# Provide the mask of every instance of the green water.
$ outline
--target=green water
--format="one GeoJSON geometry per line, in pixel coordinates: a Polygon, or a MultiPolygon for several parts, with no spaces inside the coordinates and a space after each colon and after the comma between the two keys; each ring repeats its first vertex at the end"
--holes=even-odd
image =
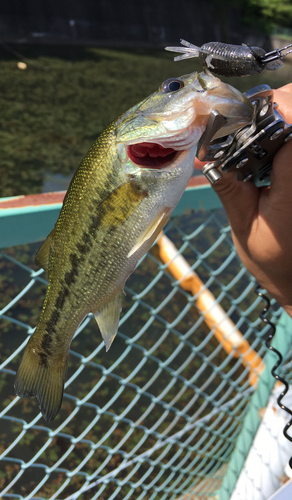
{"type": "MultiPolygon", "coordinates": [[[[40,193],[44,190],[61,190],[67,187],[68,180],[98,135],[112,120],[151,93],[167,78],[202,69],[195,59],[174,63],[172,54],[159,50],[116,50],[78,47],[36,46],[21,46],[16,49],[22,53],[27,65],[27,70],[20,70],[17,65],[19,60],[2,47],[0,54],[1,67],[0,94],[0,154],[0,196],[12,196],[22,194],[40,193]]],[[[255,77],[232,79],[225,80],[240,90],[244,91],[260,83],[266,83],[275,88],[291,81],[291,62],[287,62],[284,67],[276,72],[266,72],[255,77]]]]}

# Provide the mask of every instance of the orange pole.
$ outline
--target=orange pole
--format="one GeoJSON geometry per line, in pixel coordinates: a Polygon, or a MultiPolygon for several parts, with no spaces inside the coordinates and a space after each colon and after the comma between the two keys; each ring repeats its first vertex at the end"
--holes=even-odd
{"type": "Polygon", "coordinates": [[[258,377],[264,368],[264,363],[262,359],[250,346],[248,342],[243,336],[221,306],[217,303],[215,298],[211,292],[205,288],[203,283],[195,272],[191,268],[183,256],[179,254],[177,248],[166,235],[162,234],[157,242],[159,249],[159,254],[161,259],[167,266],[170,272],[184,290],[191,292],[194,295],[199,295],[196,299],[196,305],[198,309],[204,316],[204,320],[210,329],[214,329],[214,334],[226,352],[236,357],[240,357],[243,365],[250,369],[250,382],[252,385],[256,384],[258,377]]]}

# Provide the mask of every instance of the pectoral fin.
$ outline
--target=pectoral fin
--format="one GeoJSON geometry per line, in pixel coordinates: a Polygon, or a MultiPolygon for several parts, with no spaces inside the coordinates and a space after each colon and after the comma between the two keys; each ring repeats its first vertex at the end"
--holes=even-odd
{"type": "Polygon", "coordinates": [[[106,347],[106,351],[108,351],[117,333],[118,329],[120,315],[122,308],[122,292],[111,301],[107,304],[100,310],[96,313],[94,315],[100,330],[106,347]]]}
{"type": "Polygon", "coordinates": [[[153,221],[139,237],[136,243],[133,248],[129,252],[127,257],[129,258],[139,250],[143,244],[150,240],[149,247],[153,243],[164,226],[169,218],[170,214],[170,210],[167,210],[157,215],[157,216],[153,221]]]}

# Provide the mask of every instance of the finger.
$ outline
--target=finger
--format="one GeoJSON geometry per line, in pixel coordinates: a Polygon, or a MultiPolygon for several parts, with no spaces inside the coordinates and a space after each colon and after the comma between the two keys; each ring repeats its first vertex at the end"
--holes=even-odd
{"type": "Polygon", "coordinates": [[[284,218],[291,219],[292,191],[292,140],[283,146],[276,154],[273,163],[273,167],[271,175],[271,184],[269,196],[272,208],[278,215],[280,210],[284,218]]]}
{"type": "Polygon", "coordinates": [[[274,100],[278,105],[279,112],[281,113],[287,122],[288,124],[292,123],[292,84],[289,84],[279,90],[274,90],[274,100]],[[287,90],[283,89],[287,88],[287,90]]]}
{"type": "Polygon", "coordinates": [[[290,93],[292,93],[292,83],[288,83],[290,84],[287,84],[283,86],[276,90],[287,92],[290,93]]]}
{"type": "MultiPolygon", "coordinates": [[[[292,143],[290,141],[281,148],[275,156],[273,163],[273,168],[271,176],[271,187],[269,195],[272,204],[276,210],[278,206],[283,210],[286,205],[290,203],[291,198],[292,176],[292,166],[291,162],[292,154],[292,143]]],[[[274,100],[278,103],[278,108],[288,123],[292,123],[292,83],[290,83],[274,91],[274,100]]]]}
{"type": "Polygon", "coordinates": [[[194,163],[195,169],[201,170],[203,167],[207,162],[203,162],[201,161],[197,158],[195,158],[195,165],[194,163]]]}
{"type": "Polygon", "coordinates": [[[236,234],[248,231],[257,213],[259,197],[259,189],[251,182],[246,182],[238,181],[234,172],[224,173],[222,179],[213,185],[213,188],[219,197],[225,209],[231,226],[236,234]]]}

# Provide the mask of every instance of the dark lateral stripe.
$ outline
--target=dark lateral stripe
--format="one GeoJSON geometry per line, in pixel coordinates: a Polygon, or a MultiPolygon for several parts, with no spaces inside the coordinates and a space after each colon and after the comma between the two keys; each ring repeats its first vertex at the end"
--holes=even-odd
{"type": "Polygon", "coordinates": [[[102,223],[103,220],[107,213],[108,208],[107,206],[107,211],[103,206],[99,207],[99,213],[96,214],[98,215],[93,215],[91,218],[91,224],[89,227],[89,234],[92,236],[94,236],[97,231],[97,230],[102,223]]]}
{"type": "Polygon", "coordinates": [[[82,234],[82,243],[77,243],[76,247],[81,254],[85,254],[89,252],[91,247],[92,247],[92,239],[89,233],[85,230],[82,234]]]}
{"type": "Polygon", "coordinates": [[[42,339],[41,346],[42,351],[38,353],[40,361],[40,365],[45,366],[46,368],[48,358],[51,354],[50,348],[52,343],[52,332],[48,332],[43,335],[42,339]]]}
{"type": "Polygon", "coordinates": [[[50,319],[46,324],[46,330],[48,334],[49,335],[51,336],[54,332],[55,334],[55,327],[58,321],[60,316],[60,312],[56,309],[55,309],[52,314],[50,319]]]}
{"type": "Polygon", "coordinates": [[[78,269],[73,269],[69,272],[66,272],[65,274],[65,278],[64,278],[67,285],[69,286],[74,283],[75,283],[76,279],[76,277],[78,274],[78,269]]]}
{"type": "Polygon", "coordinates": [[[66,298],[70,295],[69,288],[64,286],[64,287],[59,293],[56,301],[55,306],[57,310],[62,310],[63,307],[65,302],[66,298]]]}
{"type": "MultiPolygon", "coordinates": [[[[41,346],[42,351],[39,355],[41,364],[45,365],[50,354],[51,345],[53,341],[53,337],[57,332],[56,326],[60,318],[60,314],[66,299],[70,294],[70,285],[75,283],[81,266],[85,260],[85,254],[89,251],[98,228],[104,223],[107,235],[111,235],[127,218],[136,208],[147,194],[139,189],[136,183],[131,181],[120,186],[110,194],[106,200],[96,208],[96,212],[91,217],[91,224],[88,230],[83,232],[84,237],[83,241],[77,243],[75,247],[82,255],[78,255],[75,251],[69,254],[69,260],[71,264],[71,269],[66,271],[62,288],[59,292],[55,303],[55,307],[50,318],[46,324],[46,332],[43,336],[41,346]]],[[[103,248],[101,259],[102,263],[108,256],[107,248],[103,248]]],[[[100,241],[101,246],[106,247],[105,242],[100,241]]],[[[100,261],[99,265],[103,265],[100,261]]]]}
{"type": "MultiPolygon", "coordinates": [[[[92,241],[85,243],[78,243],[76,246],[76,247],[81,254],[84,255],[89,252],[92,246],[92,241]]],[[[84,232],[82,236],[84,237],[84,235],[89,236],[84,232]]]]}
{"type": "Polygon", "coordinates": [[[60,311],[64,304],[66,298],[70,295],[68,287],[64,287],[59,293],[56,301],[56,305],[55,309],[52,314],[50,320],[46,324],[46,333],[42,336],[41,347],[42,351],[38,353],[40,361],[40,365],[46,367],[47,365],[48,358],[51,354],[51,345],[53,341],[53,335],[56,334],[56,326],[60,318],[60,311]]]}
{"type": "Polygon", "coordinates": [[[79,272],[78,265],[83,261],[83,257],[78,257],[76,253],[71,253],[69,256],[70,261],[72,265],[72,269],[71,270],[66,272],[65,275],[65,282],[68,286],[75,282],[79,272]]]}
{"type": "MultiPolygon", "coordinates": [[[[109,194],[108,190],[113,182],[111,181],[106,184],[106,188],[100,194],[101,198],[105,197],[102,203],[96,205],[93,213],[90,218],[90,224],[88,229],[84,230],[80,241],[76,244],[76,248],[81,255],[78,259],[76,254],[70,254],[70,260],[72,264],[72,269],[65,274],[65,281],[68,286],[76,281],[76,277],[78,273],[78,265],[84,260],[84,256],[89,253],[92,247],[95,236],[97,232],[102,225],[105,218],[112,214],[112,222],[108,227],[107,233],[109,234],[113,233],[118,226],[131,212],[133,208],[131,201],[131,194],[133,198],[133,206],[138,200],[139,202],[148,194],[139,190],[137,185],[133,180],[120,186],[109,194]],[[119,204],[120,213],[115,218],[114,214],[116,210],[115,198],[119,196],[122,191],[124,198],[124,205],[119,204]]],[[[102,240],[99,244],[103,245],[102,240]]]]}

